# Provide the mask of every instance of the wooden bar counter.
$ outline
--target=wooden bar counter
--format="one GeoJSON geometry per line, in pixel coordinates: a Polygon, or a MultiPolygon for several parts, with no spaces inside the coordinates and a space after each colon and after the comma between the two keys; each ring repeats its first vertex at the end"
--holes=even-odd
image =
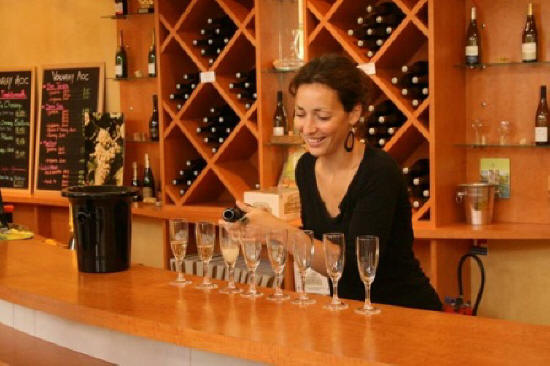
{"type": "MultiPolygon", "coordinates": [[[[331,312],[321,308],[330,298],[314,295],[318,304],[302,308],[289,303],[277,304],[267,301],[264,296],[253,301],[237,296],[221,295],[216,290],[209,292],[200,291],[191,286],[180,288],[168,284],[175,278],[175,273],[141,266],[133,266],[129,271],[106,274],[78,273],[75,252],[43,244],[39,239],[23,241],[0,242],[0,299],[15,304],[76,322],[215,353],[272,364],[324,364],[483,365],[523,364],[528,365],[548,365],[550,361],[550,327],[523,324],[506,321],[379,305],[382,310],[381,315],[366,317],[354,313],[360,302],[346,300],[351,308],[341,312],[331,312]]],[[[199,278],[193,277],[193,282],[198,284],[199,278]]],[[[264,293],[272,291],[261,288],[264,293]]]]}

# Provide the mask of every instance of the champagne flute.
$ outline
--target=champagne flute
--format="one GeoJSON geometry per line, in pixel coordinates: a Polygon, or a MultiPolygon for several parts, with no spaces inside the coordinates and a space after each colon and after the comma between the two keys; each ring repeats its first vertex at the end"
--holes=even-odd
{"type": "Polygon", "coordinates": [[[327,273],[331,279],[333,287],[333,294],[331,303],[324,306],[324,308],[331,310],[341,310],[345,309],[349,306],[342,302],[338,297],[338,282],[342,275],[345,261],[345,238],[343,233],[325,233],[323,236],[323,245],[325,256],[325,261],[327,273]]]}
{"type": "Polygon", "coordinates": [[[305,287],[306,283],[306,274],[311,265],[311,260],[314,254],[314,233],[310,230],[305,230],[301,231],[296,231],[291,233],[289,237],[293,250],[294,261],[297,265],[298,269],[300,273],[302,288],[298,298],[294,299],[291,303],[301,305],[308,305],[316,303],[316,300],[308,297],[305,287]]]}
{"type": "Polygon", "coordinates": [[[249,273],[248,277],[249,283],[249,287],[241,296],[253,299],[257,297],[263,296],[263,294],[257,291],[256,286],[255,273],[260,261],[262,245],[262,237],[259,228],[253,227],[246,225],[242,230],[240,239],[243,256],[245,260],[245,263],[249,273]]]}
{"type": "Polygon", "coordinates": [[[183,272],[183,260],[185,256],[188,242],[188,223],[182,219],[171,219],[169,222],[169,227],[170,247],[175,259],[176,269],[178,274],[176,279],[171,284],[179,286],[184,286],[192,282],[185,279],[183,272]]]}
{"type": "Polygon", "coordinates": [[[200,258],[203,262],[203,266],[204,274],[202,283],[196,286],[196,288],[209,290],[217,288],[217,285],[211,282],[208,269],[211,260],[213,255],[215,241],[216,235],[214,223],[204,222],[197,222],[195,226],[195,232],[197,249],[200,258]]]}
{"type": "Polygon", "coordinates": [[[243,292],[243,291],[235,286],[234,275],[235,266],[239,253],[240,248],[239,247],[238,237],[235,238],[234,234],[230,233],[224,225],[219,225],[219,236],[220,250],[222,254],[228,274],[228,279],[229,281],[227,287],[220,289],[219,293],[232,294],[243,292]]]}
{"type": "Polygon", "coordinates": [[[285,266],[287,258],[287,251],[288,231],[285,229],[273,229],[267,233],[266,238],[268,256],[273,270],[275,273],[275,279],[276,285],[274,293],[265,298],[268,300],[277,302],[281,302],[289,299],[289,295],[283,293],[281,288],[282,276],[285,266]]]}
{"type": "Polygon", "coordinates": [[[375,308],[371,303],[370,298],[370,287],[375,278],[379,255],[379,240],[377,236],[367,235],[361,235],[356,238],[356,254],[359,273],[362,280],[365,286],[365,302],[363,307],[356,309],[355,312],[366,315],[371,315],[380,313],[380,309],[375,308]]]}

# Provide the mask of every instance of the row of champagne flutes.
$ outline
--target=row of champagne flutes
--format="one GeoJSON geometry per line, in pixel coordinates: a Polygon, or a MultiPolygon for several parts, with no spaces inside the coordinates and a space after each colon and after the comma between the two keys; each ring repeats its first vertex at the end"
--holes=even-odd
{"type": "MultiPolygon", "coordinates": [[[[230,226],[219,225],[219,245],[228,273],[228,285],[220,290],[221,293],[232,294],[240,293],[242,297],[253,298],[264,296],[256,288],[255,274],[260,261],[263,242],[265,241],[269,260],[275,275],[275,292],[265,298],[279,303],[290,299],[289,295],[284,293],[281,288],[282,279],[290,248],[299,272],[302,284],[299,296],[290,303],[304,306],[316,303],[315,299],[310,298],[305,291],[306,275],[311,266],[311,261],[315,254],[314,236],[312,230],[299,230],[273,229],[267,231],[254,225],[230,226]],[[249,287],[244,292],[235,286],[234,275],[235,265],[241,249],[248,272],[249,287]]],[[[343,273],[345,258],[345,239],[343,233],[327,233],[322,236],[326,269],[333,285],[333,294],[331,302],[323,307],[331,310],[342,310],[349,307],[338,298],[338,282],[343,273]]],[[[362,235],[356,238],[356,253],[360,276],[365,285],[365,304],[355,311],[364,314],[374,314],[380,312],[370,303],[370,286],[374,280],[378,259],[379,246],[377,236],[362,235]]],[[[198,254],[203,263],[204,273],[203,281],[196,288],[209,290],[217,288],[216,284],[212,283],[209,276],[208,267],[213,255],[216,238],[216,225],[206,222],[197,222],[194,227],[198,254]]],[[[183,287],[191,282],[184,278],[182,267],[189,236],[189,225],[185,220],[175,219],[169,221],[171,250],[175,258],[178,277],[173,283],[183,287]]]]}

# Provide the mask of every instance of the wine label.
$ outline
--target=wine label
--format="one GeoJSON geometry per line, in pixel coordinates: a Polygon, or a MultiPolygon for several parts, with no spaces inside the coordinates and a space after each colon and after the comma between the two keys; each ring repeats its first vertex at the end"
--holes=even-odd
{"type": "Polygon", "coordinates": [[[155,63],[149,63],[148,66],[148,72],[151,76],[152,75],[156,74],[156,67],[155,63]]]}
{"type": "Polygon", "coordinates": [[[479,47],[476,45],[472,45],[474,46],[466,46],[465,49],[465,55],[468,57],[478,57],[479,55],[479,47]]]}
{"type": "Polygon", "coordinates": [[[121,77],[123,74],[123,69],[122,65],[115,65],[115,75],[119,77],[121,77]]]}
{"type": "Polygon", "coordinates": [[[273,127],[273,136],[284,136],[284,127],[273,127]]]}
{"type": "Polygon", "coordinates": [[[152,192],[152,188],[150,187],[143,187],[142,192],[143,199],[144,198],[149,198],[153,197],[152,192]]]}
{"type": "Polygon", "coordinates": [[[543,143],[547,143],[548,141],[548,128],[546,127],[535,127],[535,142],[543,143]]]}
{"type": "Polygon", "coordinates": [[[537,46],[536,42],[529,42],[525,43],[522,43],[522,60],[525,61],[535,61],[537,57],[537,46]]]}
{"type": "Polygon", "coordinates": [[[123,13],[123,3],[121,2],[114,4],[115,10],[115,14],[118,15],[122,15],[123,13]]]}

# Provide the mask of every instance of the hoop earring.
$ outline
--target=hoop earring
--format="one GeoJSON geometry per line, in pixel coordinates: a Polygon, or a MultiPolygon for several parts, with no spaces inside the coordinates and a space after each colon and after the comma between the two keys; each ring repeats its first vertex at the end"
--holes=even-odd
{"type": "Polygon", "coordinates": [[[355,141],[355,134],[352,128],[348,133],[344,144],[344,147],[347,152],[351,152],[353,149],[355,141]]]}

